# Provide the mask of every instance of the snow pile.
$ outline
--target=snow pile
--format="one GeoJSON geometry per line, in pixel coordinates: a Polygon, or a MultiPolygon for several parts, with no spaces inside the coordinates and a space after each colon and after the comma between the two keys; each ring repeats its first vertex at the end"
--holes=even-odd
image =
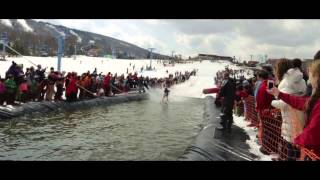
{"type": "Polygon", "coordinates": [[[80,42],[78,43],[82,42],[82,38],[76,33],[74,31],[70,30],[70,33],[76,36],[77,38],[77,42],[80,42]]]}
{"type": "Polygon", "coordinates": [[[262,154],[259,149],[260,149],[261,145],[260,147],[256,142],[257,140],[256,136],[258,132],[257,128],[253,127],[248,127],[247,125],[251,124],[247,121],[245,121],[244,117],[239,117],[234,115],[234,125],[235,125],[245,130],[248,135],[249,135],[250,139],[245,142],[249,145],[250,148],[249,151],[254,154],[258,156],[260,159],[258,160],[267,161],[271,161],[271,158],[273,157],[266,155],[262,154]]]}
{"type": "Polygon", "coordinates": [[[18,19],[17,21],[23,28],[26,32],[33,32],[34,31],[27,23],[24,19],[18,19]]]}
{"type": "Polygon", "coordinates": [[[7,26],[12,28],[12,24],[10,20],[8,19],[0,19],[0,23],[7,26]]]}
{"type": "Polygon", "coordinates": [[[129,44],[121,42],[120,43],[121,45],[126,46],[127,46],[128,48],[129,44]]]}
{"type": "Polygon", "coordinates": [[[49,27],[53,29],[59,34],[64,37],[66,36],[64,32],[59,31],[57,28],[50,24],[46,24],[47,27],[49,27]]]}
{"type": "Polygon", "coordinates": [[[211,94],[205,95],[202,92],[203,89],[211,88],[215,87],[214,81],[214,77],[215,77],[217,71],[222,70],[223,70],[228,63],[227,62],[219,63],[212,63],[208,61],[202,61],[202,63],[198,62],[196,62],[192,64],[186,64],[186,66],[190,66],[196,68],[194,69],[198,69],[197,76],[193,76],[186,82],[182,84],[175,86],[173,89],[172,95],[197,98],[203,98],[209,95],[210,96],[215,96],[215,94],[211,94]]]}

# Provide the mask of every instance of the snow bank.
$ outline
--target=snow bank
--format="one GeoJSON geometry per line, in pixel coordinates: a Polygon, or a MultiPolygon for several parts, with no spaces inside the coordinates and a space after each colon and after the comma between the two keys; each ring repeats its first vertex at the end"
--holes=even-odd
{"type": "Polygon", "coordinates": [[[70,30],[70,33],[76,36],[77,38],[77,42],[82,42],[82,38],[76,33],[74,31],[70,30]]]}
{"type": "Polygon", "coordinates": [[[47,27],[49,27],[53,29],[59,34],[64,37],[67,35],[65,33],[60,31],[58,29],[57,30],[55,26],[54,28],[54,26],[50,24],[46,24],[47,27]]]}
{"type": "Polygon", "coordinates": [[[27,23],[24,19],[18,19],[17,22],[23,27],[26,32],[33,32],[34,31],[27,23]]]}
{"type": "Polygon", "coordinates": [[[12,28],[12,24],[10,20],[8,19],[0,19],[0,23],[12,28]]]}

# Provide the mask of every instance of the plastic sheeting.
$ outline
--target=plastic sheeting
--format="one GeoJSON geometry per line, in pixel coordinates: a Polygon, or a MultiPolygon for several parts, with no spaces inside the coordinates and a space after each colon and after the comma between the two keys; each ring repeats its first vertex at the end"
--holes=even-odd
{"type": "Polygon", "coordinates": [[[250,161],[255,160],[256,156],[249,152],[249,145],[246,144],[246,141],[249,137],[244,130],[238,127],[233,125],[231,132],[217,130],[216,127],[220,127],[220,109],[216,108],[214,102],[214,98],[211,96],[207,96],[204,100],[205,105],[204,110],[203,119],[204,117],[203,127],[194,141],[185,151],[181,157],[177,160],[186,161],[250,161]]]}

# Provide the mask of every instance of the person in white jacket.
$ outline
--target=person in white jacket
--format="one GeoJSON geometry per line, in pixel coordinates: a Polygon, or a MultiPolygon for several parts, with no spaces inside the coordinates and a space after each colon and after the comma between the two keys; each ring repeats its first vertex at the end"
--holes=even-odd
{"type": "MultiPolygon", "coordinates": [[[[287,153],[288,157],[288,160],[294,160],[297,155],[293,152],[294,147],[292,145],[293,139],[302,132],[304,125],[304,112],[295,109],[281,100],[273,100],[271,105],[276,108],[281,110],[282,119],[281,134],[284,139],[287,143],[287,147],[288,149],[287,153]]],[[[306,92],[306,83],[303,78],[303,74],[298,68],[294,68],[290,61],[291,60],[281,59],[277,64],[275,68],[276,70],[276,81],[279,82],[278,87],[280,91],[285,93],[303,96],[306,92]]]]}

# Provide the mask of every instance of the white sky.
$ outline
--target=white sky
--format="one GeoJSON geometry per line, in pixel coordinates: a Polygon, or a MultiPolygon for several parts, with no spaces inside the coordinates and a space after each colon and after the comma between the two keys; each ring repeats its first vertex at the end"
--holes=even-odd
{"type": "Polygon", "coordinates": [[[276,58],[283,57],[292,58],[296,57],[303,58],[313,58],[314,54],[320,49],[320,20],[207,20],[174,20],[130,19],[100,19],[96,20],[92,19],[60,19],[55,20],[51,19],[47,20],[42,19],[40,20],[77,29],[96,33],[108,36],[132,43],[144,48],[155,47],[157,52],[164,54],[171,55],[171,51],[187,56],[192,56],[199,53],[206,53],[239,57],[249,59],[251,54],[255,58],[266,55],[270,58],[276,58]]]}

